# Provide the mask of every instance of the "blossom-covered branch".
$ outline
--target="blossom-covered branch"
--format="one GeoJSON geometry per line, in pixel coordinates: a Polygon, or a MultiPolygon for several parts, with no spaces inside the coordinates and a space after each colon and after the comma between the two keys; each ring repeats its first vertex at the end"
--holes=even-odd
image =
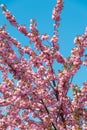
{"type": "Polygon", "coordinates": [[[2,10],[6,18],[10,23],[14,27],[28,38],[29,38],[30,42],[33,46],[33,49],[29,46],[24,46],[16,39],[11,36],[6,30],[6,25],[0,26],[0,73],[2,76],[2,80],[0,84],[0,128],[3,130],[8,130],[6,129],[13,130],[17,129],[20,130],[83,130],[87,130],[87,81],[85,81],[81,87],[73,83],[72,77],[78,72],[82,65],[87,66],[87,61],[85,51],[87,47],[87,29],[83,35],[78,36],[74,39],[75,47],[71,51],[71,56],[65,58],[60,52],[58,41],[59,41],[58,30],[60,19],[61,10],[63,9],[63,4],[64,4],[63,0],[57,0],[56,4],[53,10],[52,19],[55,21],[53,35],[51,38],[47,33],[41,35],[39,29],[38,31],[37,23],[35,19],[30,19],[30,30],[28,31],[25,25],[22,25],[17,22],[15,17],[11,13],[10,11],[6,9],[5,5],[1,5],[2,10]],[[55,61],[63,67],[59,72],[56,64],[56,70],[54,67],[55,61]],[[72,89],[73,96],[72,100],[68,93],[69,89],[72,89]],[[25,54],[27,54],[29,58],[25,58],[25,54]],[[44,43],[47,41],[48,45],[44,43]],[[18,49],[16,52],[14,48],[18,49]],[[85,59],[82,58],[85,56],[85,59]]]}

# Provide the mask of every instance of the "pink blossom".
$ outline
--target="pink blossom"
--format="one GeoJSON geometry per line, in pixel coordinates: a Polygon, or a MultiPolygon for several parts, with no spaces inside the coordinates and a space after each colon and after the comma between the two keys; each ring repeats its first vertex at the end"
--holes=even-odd
{"type": "Polygon", "coordinates": [[[55,21],[54,26],[53,35],[49,41],[50,36],[46,33],[41,35],[38,29],[37,24],[35,19],[30,19],[30,31],[28,31],[25,25],[18,24],[15,18],[11,13],[11,12],[6,9],[5,5],[1,5],[2,10],[8,21],[30,40],[27,46],[23,46],[19,41],[12,37],[7,32],[5,26],[0,27],[0,74],[2,77],[0,85],[0,128],[3,130],[8,130],[6,129],[12,130],[16,129],[23,130],[79,130],[83,129],[86,130],[87,128],[86,124],[87,120],[87,109],[86,111],[87,103],[87,81],[85,81],[81,87],[73,83],[72,79],[76,73],[81,67],[82,64],[87,66],[86,60],[86,54],[84,55],[87,45],[87,28],[84,34],[76,37],[74,41],[75,47],[71,51],[71,57],[65,57],[60,53],[58,41],[59,39],[58,32],[58,28],[60,20],[60,14],[63,7],[63,0],[58,0],[53,10],[52,19],[55,21]],[[73,95],[72,100],[68,93],[71,88],[73,95]],[[61,63],[61,68],[59,71],[59,66],[57,66],[58,63],[61,63]],[[13,45],[17,49],[17,53],[14,48],[13,50],[13,45]],[[32,43],[32,47],[30,47],[29,43],[32,43]],[[27,54],[28,58],[25,57],[25,54],[27,54]],[[82,57],[85,56],[85,59],[82,57]],[[56,66],[55,65],[56,62],[56,66]]]}
{"type": "Polygon", "coordinates": [[[28,31],[26,30],[26,26],[22,25],[19,25],[18,28],[19,31],[26,35],[28,34],[28,31]]]}
{"type": "Polygon", "coordinates": [[[87,66],[87,61],[85,61],[87,60],[83,61],[83,65],[87,66]]]}
{"type": "Polygon", "coordinates": [[[55,43],[59,42],[58,41],[58,37],[55,35],[53,35],[53,36],[50,41],[50,42],[55,43]]]}
{"type": "Polygon", "coordinates": [[[45,34],[43,34],[41,38],[43,40],[48,40],[49,39],[49,35],[45,34]]]}

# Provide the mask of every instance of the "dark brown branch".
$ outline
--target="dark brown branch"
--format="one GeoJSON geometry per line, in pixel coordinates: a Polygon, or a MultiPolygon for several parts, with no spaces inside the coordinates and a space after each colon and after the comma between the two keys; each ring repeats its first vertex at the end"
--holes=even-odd
{"type": "MultiPolygon", "coordinates": [[[[41,101],[48,115],[49,115],[49,111],[46,106],[42,98],[41,101]]],[[[57,129],[53,122],[52,121],[52,125],[54,129],[54,130],[58,130],[57,129]]]]}

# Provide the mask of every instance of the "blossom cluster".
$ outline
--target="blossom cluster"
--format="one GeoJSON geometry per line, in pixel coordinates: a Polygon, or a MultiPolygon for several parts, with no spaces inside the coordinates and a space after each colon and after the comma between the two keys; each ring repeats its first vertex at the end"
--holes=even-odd
{"type": "Polygon", "coordinates": [[[53,35],[51,38],[47,33],[40,35],[35,18],[30,20],[30,30],[28,31],[25,25],[20,25],[10,11],[6,9],[4,5],[1,5],[1,7],[5,16],[8,21],[30,40],[30,44],[33,44],[33,49],[29,46],[24,46],[17,40],[11,36],[6,30],[5,26],[0,27],[0,72],[2,76],[2,81],[0,84],[0,126],[1,130],[17,130],[15,129],[22,130],[87,130],[87,81],[85,81],[81,87],[73,83],[72,79],[76,73],[81,67],[81,65],[87,66],[87,59],[85,53],[87,46],[87,29],[84,34],[76,37],[74,41],[75,45],[71,52],[71,57],[64,57],[60,52],[58,41],[59,40],[57,28],[59,26],[60,18],[60,14],[63,7],[63,0],[57,0],[56,4],[53,11],[52,17],[55,22],[53,35]],[[63,69],[57,72],[58,68],[54,68],[55,61],[63,66],[63,69]],[[73,98],[69,97],[68,92],[71,88],[73,93],[73,98]],[[18,50],[19,56],[13,48],[13,45],[18,50]],[[47,46],[44,41],[46,41],[52,45],[47,46]],[[26,59],[23,55],[27,54],[29,58],[26,59]],[[85,55],[85,59],[81,58],[85,55]],[[8,75],[11,74],[12,78],[8,75]]]}

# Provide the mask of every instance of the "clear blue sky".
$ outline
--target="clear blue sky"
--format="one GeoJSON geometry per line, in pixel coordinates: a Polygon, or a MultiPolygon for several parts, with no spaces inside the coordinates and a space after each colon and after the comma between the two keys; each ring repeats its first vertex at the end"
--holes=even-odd
{"type": "MultiPolygon", "coordinates": [[[[62,11],[61,18],[61,22],[59,30],[60,40],[60,50],[63,55],[68,56],[71,54],[71,50],[74,46],[73,40],[76,35],[84,33],[85,29],[85,28],[87,25],[87,0],[65,0],[64,5],[64,10],[62,11]]],[[[2,3],[6,4],[8,9],[14,14],[17,20],[20,24],[26,24],[28,29],[29,25],[29,21],[31,18],[35,18],[37,20],[39,31],[40,29],[41,34],[46,33],[52,35],[53,31],[53,25],[52,27],[53,22],[51,18],[52,11],[54,6],[56,2],[56,0],[0,0],[0,3],[2,3]]],[[[7,29],[10,34],[14,37],[15,37],[24,45],[28,45],[28,39],[22,35],[18,32],[17,32],[15,28],[10,25],[0,11],[0,25],[4,24],[5,22],[8,26],[7,29]]],[[[82,86],[82,82],[87,79],[87,69],[86,67],[82,67],[80,71],[78,72],[74,78],[75,83],[77,83],[82,86]]]]}

